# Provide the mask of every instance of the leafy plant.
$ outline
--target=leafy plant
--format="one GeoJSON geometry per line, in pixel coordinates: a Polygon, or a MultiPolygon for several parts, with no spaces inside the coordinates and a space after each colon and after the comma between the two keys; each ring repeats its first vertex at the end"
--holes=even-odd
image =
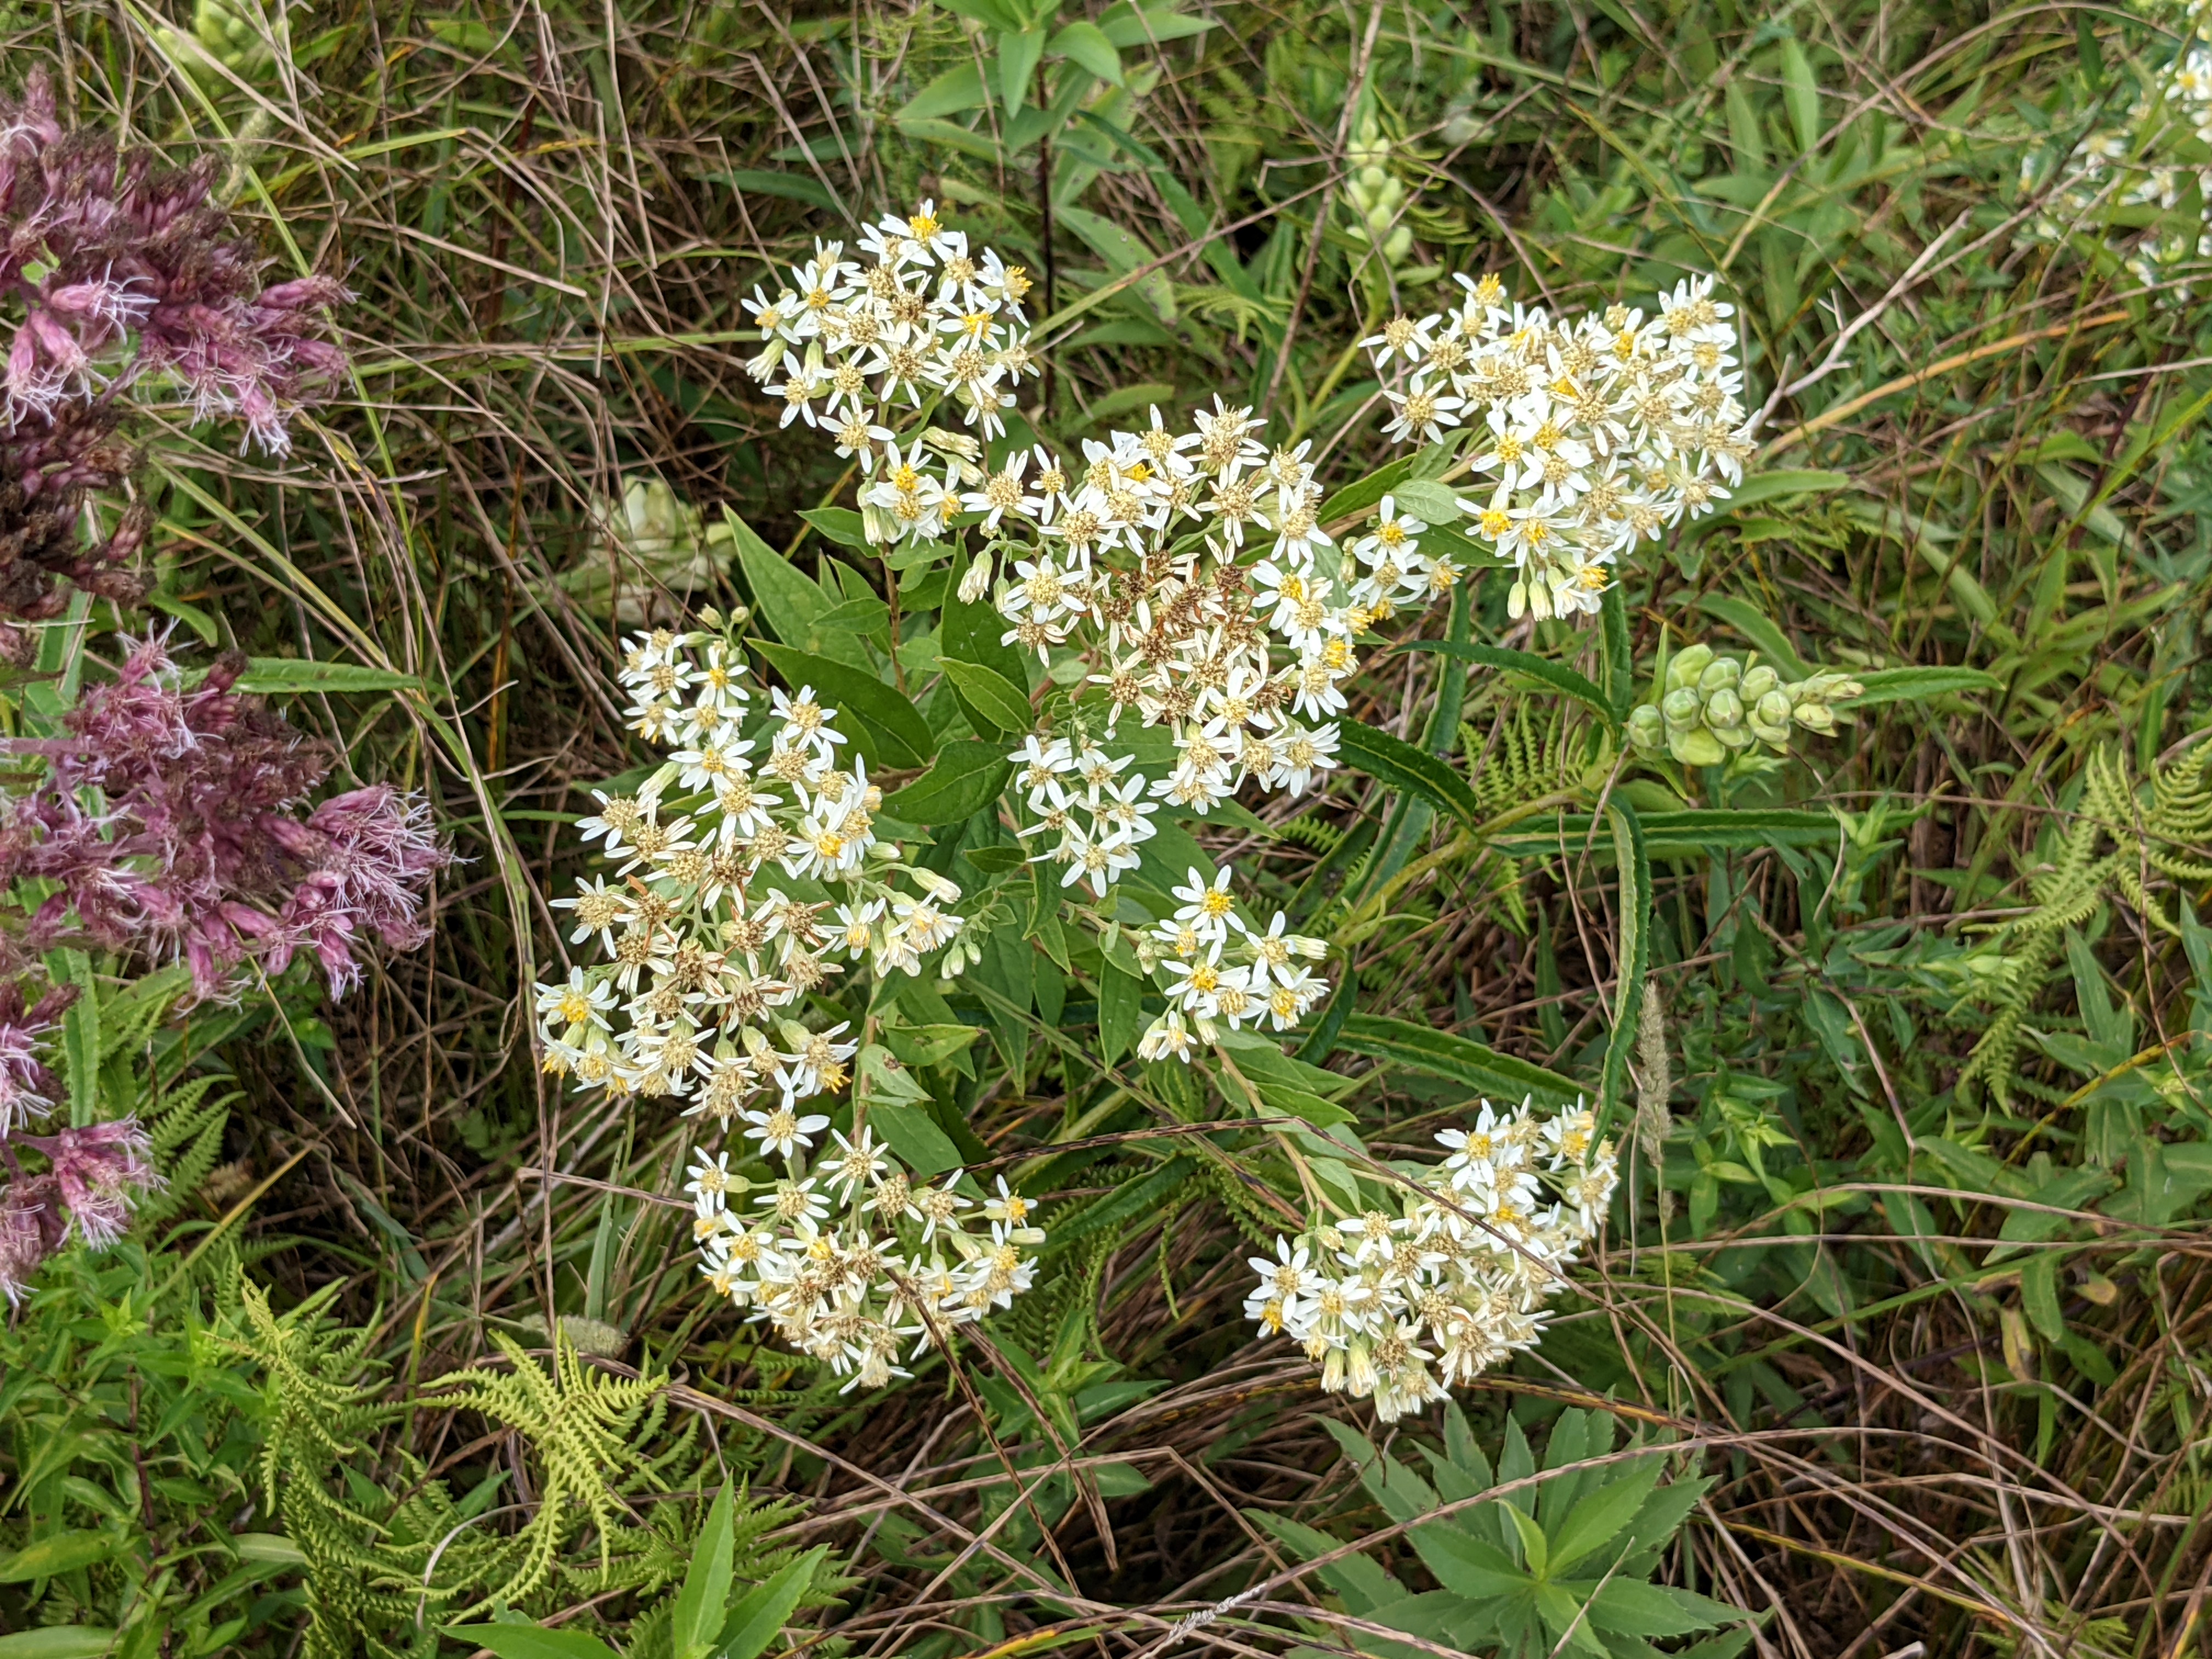
{"type": "Polygon", "coordinates": [[[1731,1625],[1737,1628],[1676,1651],[1717,1659],[1741,1651],[1752,1636],[1742,1611],[1687,1589],[1651,1582],[1680,1529],[1713,1482],[1677,1470],[1662,1439],[1647,1444],[1639,1429],[1616,1451],[1617,1420],[1609,1411],[1567,1408],[1553,1420],[1540,1469],[1517,1419],[1510,1418],[1494,1468],[1455,1404],[1446,1405],[1443,1445],[1419,1443],[1418,1467],[1340,1423],[1328,1424],[1360,1481],[1439,1588],[1415,1590],[1366,1553],[1346,1553],[1334,1537],[1310,1526],[1255,1510],[1251,1519],[1316,1567],[1349,1617],[1340,1632],[1361,1650],[1398,1658],[1421,1650],[1378,1638],[1376,1626],[1462,1650],[1528,1659],[1575,1651],[1619,1659],[1650,1659],[1654,1642],[1731,1625]]]}

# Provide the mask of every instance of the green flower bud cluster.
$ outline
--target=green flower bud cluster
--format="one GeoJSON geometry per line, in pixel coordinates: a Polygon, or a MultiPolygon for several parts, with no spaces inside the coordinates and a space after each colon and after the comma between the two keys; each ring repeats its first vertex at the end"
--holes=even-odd
{"type": "Polygon", "coordinates": [[[1717,654],[1709,645],[1689,645],[1669,659],[1656,702],[1635,708],[1627,721],[1627,735],[1638,751],[1649,756],[1664,750],[1684,765],[1716,765],[1756,741],[1777,751],[1786,751],[1794,727],[1826,735],[1838,721],[1833,704],[1861,694],[1862,685],[1844,673],[1820,672],[1797,682],[1784,682],[1773,668],[1717,654]]]}
{"type": "MultiPolygon", "coordinates": [[[[198,0],[190,36],[165,27],[157,30],[162,46],[204,83],[219,83],[225,78],[215,66],[218,64],[244,80],[259,80],[276,66],[269,28],[255,18],[252,0],[198,0]]],[[[272,4],[268,8],[280,40],[283,37],[282,11],[272,4]]]]}
{"type": "Polygon", "coordinates": [[[1390,173],[1391,148],[1371,117],[1364,120],[1346,153],[1350,175],[1345,191],[1355,221],[1347,232],[1356,240],[1377,247],[1386,263],[1395,266],[1403,263],[1412,249],[1414,232],[1401,220],[1407,192],[1405,185],[1390,173]]]}

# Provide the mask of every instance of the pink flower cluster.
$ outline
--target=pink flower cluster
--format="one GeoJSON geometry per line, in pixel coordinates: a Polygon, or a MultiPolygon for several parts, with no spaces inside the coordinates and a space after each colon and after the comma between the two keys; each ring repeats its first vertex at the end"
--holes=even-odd
{"type": "Polygon", "coordinates": [[[394,950],[415,949],[429,936],[421,915],[431,878],[450,862],[422,801],[383,784],[353,790],[304,807],[331,768],[328,750],[301,735],[258,698],[235,690],[243,659],[226,655],[190,688],[158,635],[133,643],[115,676],[84,691],[54,738],[5,740],[0,751],[43,758],[41,781],[0,810],[0,893],[20,896],[28,878],[44,884],[36,903],[0,898],[0,1292],[14,1299],[37,1264],[73,1237],[100,1248],[121,1233],[135,1195],[158,1183],[143,1132],[131,1119],[35,1136],[24,1131],[49,1113],[63,1091],[40,1055],[76,991],[52,989],[27,1007],[20,977],[38,973],[46,951],[72,941],[190,964],[196,997],[233,994],[252,973],[281,974],[297,954],[311,952],[338,995],[361,978],[361,951],[373,939],[394,950]],[[27,1173],[22,1151],[39,1153],[46,1168],[27,1173]]]}
{"type": "Polygon", "coordinates": [[[88,690],[64,720],[64,737],[9,741],[7,750],[46,756],[48,775],[39,788],[15,798],[0,831],[0,878],[40,877],[55,886],[15,933],[25,960],[69,938],[189,963],[198,996],[228,994],[250,968],[277,975],[302,951],[313,953],[337,994],[360,978],[359,949],[373,937],[395,951],[416,948],[429,936],[420,915],[430,878],[449,862],[422,801],[381,783],[352,790],[301,811],[332,764],[327,748],[304,738],[259,699],[234,690],[244,659],[225,655],[189,690],[159,635],[133,643],[115,678],[88,690]]]}
{"type": "Polygon", "coordinates": [[[50,991],[28,1009],[20,984],[0,984],[0,1161],[9,1177],[0,1188],[0,1292],[16,1304],[40,1263],[73,1238],[102,1249],[122,1236],[137,1197],[163,1183],[149,1160],[149,1139],[133,1117],[35,1135],[23,1132],[31,1121],[49,1113],[62,1087],[39,1057],[40,1049],[77,994],[74,986],[50,991]],[[26,1150],[41,1157],[45,1169],[27,1171],[21,1158],[26,1150]]]}
{"type": "MultiPolygon", "coordinates": [[[[0,612],[33,621],[57,614],[61,579],[122,601],[137,597],[137,585],[118,570],[141,544],[150,522],[142,502],[125,510],[113,532],[83,539],[86,498],[125,487],[143,459],[122,433],[131,388],[171,381],[198,418],[239,418],[267,453],[288,450],[289,415],[345,371],[345,355],[329,337],[328,312],[349,297],[337,279],[319,275],[264,287],[252,243],[236,236],[228,214],[210,199],[213,161],[183,171],[163,167],[153,153],[61,126],[49,82],[33,76],[18,100],[0,100],[0,338],[17,313],[0,372],[0,612]]],[[[28,644],[21,630],[0,625],[0,651],[20,657],[28,644]]]]}

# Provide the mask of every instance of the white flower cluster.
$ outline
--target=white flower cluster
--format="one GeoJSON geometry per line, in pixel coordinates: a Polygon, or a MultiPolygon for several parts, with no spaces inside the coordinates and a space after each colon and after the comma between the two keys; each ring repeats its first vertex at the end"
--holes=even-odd
{"type": "Polygon", "coordinates": [[[809,688],[770,693],[769,709],[756,712],[732,640],[661,630],[632,639],[623,673],[633,729],[674,752],[631,796],[593,791],[598,810],[579,826],[614,867],[554,903],[573,915],[573,945],[596,939],[605,960],[536,990],[546,1069],[615,1096],[679,1097],[732,1141],[701,1159],[691,1181],[706,1269],[717,1286],[767,1317],[793,1344],[870,1384],[890,1376],[889,1355],[910,1334],[927,1340],[1025,1289],[1033,1267],[1018,1249],[1042,1237],[1023,1224],[1023,1201],[1004,1192],[982,1213],[994,1223],[988,1240],[963,1231],[958,1170],[940,1188],[915,1187],[864,1127],[836,1140],[836,1162],[803,1181],[795,1173],[830,1120],[803,1103],[843,1090],[860,1048],[845,1022],[812,1030],[793,1016],[848,967],[913,975],[963,933],[959,888],[874,836],[872,816],[882,799],[837,722],[809,688]],[[765,1200],[770,1215],[743,1224],[726,1215],[725,1195],[748,1184],[729,1169],[732,1146],[743,1156],[781,1158],[793,1172],[765,1200]],[[933,1250],[901,1254],[892,1245],[909,1221],[933,1250]],[[847,1206],[843,1219],[828,1224],[832,1192],[847,1206]]]}
{"type": "MultiPolygon", "coordinates": [[[[745,366],[755,380],[783,402],[782,426],[799,420],[832,434],[840,456],[854,457],[871,473],[881,455],[896,456],[890,424],[901,403],[914,410],[950,396],[988,437],[1000,436],[1021,376],[1042,373],[1028,349],[1028,324],[1021,303],[1032,285],[1023,267],[1005,265],[993,251],[971,258],[964,234],[947,228],[927,200],[910,216],[887,216],[859,240],[866,264],[846,258],[842,243],[817,241],[813,258],[790,271],[790,286],[771,299],[757,286],[749,307],[764,349],[745,366]]],[[[922,488],[897,499],[918,515],[901,522],[923,536],[938,534],[945,505],[944,493],[922,488]]]]}
{"type": "Polygon", "coordinates": [[[1595,613],[1620,557],[1728,498],[1753,448],[1744,405],[1733,307],[1714,299],[1711,276],[1686,280],[1659,301],[1656,319],[1620,303],[1566,322],[1507,300],[1498,278],[1458,276],[1465,297],[1453,310],[1419,318],[1396,317],[1364,343],[1379,371],[1391,374],[1389,436],[1433,444],[1462,425],[1477,425],[1471,465],[1490,481],[1487,499],[1462,503],[1478,537],[1517,568],[1508,610],[1541,617],[1595,613]]]}
{"type": "Polygon", "coordinates": [[[1268,1332],[1289,1334],[1322,1368],[1323,1389],[1374,1399],[1378,1416],[1390,1422],[1540,1340],[1546,1303],[1565,1283],[1565,1270],[1601,1224],[1618,1178],[1613,1143],[1595,1141],[1594,1115],[1584,1106],[1540,1121],[1527,1104],[1502,1113],[1484,1101],[1474,1127],[1437,1135],[1451,1155],[1439,1166],[1406,1172],[1396,1214],[1379,1208],[1316,1225],[1293,1241],[1278,1237],[1275,1255],[1249,1260],[1259,1281],[1246,1300],[1245,1314],[1268,1332]]]}
{"type": "MultiPolygon", "coordinates": [[[[2022,240],[2057,243],[2116,209],[2172,211],[2193,185],[2205,215],[2192,229],[2164,228],[2133,240],[2125,254],[2130,274],[2148,288],[2168,280],[2176,266],[2212,258],[2212,168],[2188,155],[2212,143],[2212,45],[2203,33],[2208,6],[2199,0],[2185,8],[2177,23],[2182,43],[2148,86],[2143,88],[2106,124],[2093,129],[2055,168],[2048,152],[2031,152],[2022,158],[2021,187],[2029,192],[2045,191],[2042,207],[2022,240]]],[[[2189,284],[2175,283],[2172,290],[2177,300],[2189,297],[2189,284]]]]}
{"type": "Polygon", "coordinates": [[[768,714],[755,719],[735,644],[724,638],[661,630],[633,639],[623,674],[633,728],[653,742],[679,745],[633,797],[592,792],[599,808],[579,825],[586,842],[600,840],[618,884],[598,876],[556,904],[574,913],[573,944],[597,937],[608,962],[538,989],[538,1009],[550,1068],[617,1092],[699,1097],[696,1108],[726,1123],[763,1118],[785,1151],[797,1102],[843,1085],[852,1048],[777,1016],[854,962],[918,975],[924,960],[961,933],[956,884],[906,862],[898,845],[877,841],[871,818],[882,797],[836,721],[809,689],[773,691],[768,714]],[[751,1109],[769,1095],[781,1101],[770,1113],[751,1109]]]}
{"type": "Polygon", "coordinates": [[[999,1177],[996,1194],[979,1204],[958,1190],[965,1177],[957,1170],[935,1184],[915,1179],[864,1126],[849,1137],[837,1132],[811,1174],[780,1179],[761,1190],[749,1214],[732,1207],[754,1185],[729,1168],[728,1153],[697,1154],[689,1182],[705,1273],[712,1286],[756,1320],[769,1322],[784,1340],[848,1377],[843,1392],[908,1376],[895,1358],[909,1340],[913,1358],[1031,1287],[1036,1261],[1025,1252],[1046,1237],[1028,1221],[1032,1206],[999,1177]]]}

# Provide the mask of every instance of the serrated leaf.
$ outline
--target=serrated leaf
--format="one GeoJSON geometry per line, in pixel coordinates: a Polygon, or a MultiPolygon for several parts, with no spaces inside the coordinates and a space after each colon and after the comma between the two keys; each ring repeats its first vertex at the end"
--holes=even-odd
{"type": "Polygon", "coordinates": [[[964,706],[985,717],[997,730],[1011,737],[1030,731],[1035,717],[1025,691],[1000,672],[988,665],[948,656],[939,658],[938,665],[955,687],[964,706]]]}
{"type": "Polygon", "coordinates": [[[755,639],[751,646],[795,690],[811,684],[823,703],[834,706],[853,728],[848,734],[871,764],[896,770],[924,766],[936,749],[935,738],[927,722],[910,701],[865,671],[805,652],[755,639]]]}
{"type": "Polygon", "coordinates": [[[1607,698],[1595,684],[1577,671],[1534,653],[1505,647],[1449,641],[1424,640],[1407,642],[1399,650],[1436,653],[1536,678],[1592,708],[1611,729],[1619,729],[1607,698]]]}
{"type": "Polygon", "coordinates": [[[999,744],[956,740],[945,744],[927,773],[884,798],[881,810],[884,816],[916,824],[936,825],[963,822],[997,800],[1012,770],[999,744]]]}
{"type": "Polygon", "coordinates": [[[1497,1051],[1473,1039],[1395,1018],[1353,1013],[1345,1021],[1337,1046],[1351,1052],[1391,1061],[1407,1068],[1459,1083],[1499,1103],[1517,1103],[1523,1096],[1534,1095],[1542,1103],[1563,1105],[1583,1098],[1584,1090],[1571,1079],[1540,1066],[1497,1051]]]}
{"type": "Polygon", "coordinates": [[[1481,809],[1469,786],[1447,762],[1389,734],[1352,720],[1339,721],[1340,753],[1343,760],[1386,784],[1417,793],[1438,810],[1474,829],[1482,821],[1481,809]]]}

